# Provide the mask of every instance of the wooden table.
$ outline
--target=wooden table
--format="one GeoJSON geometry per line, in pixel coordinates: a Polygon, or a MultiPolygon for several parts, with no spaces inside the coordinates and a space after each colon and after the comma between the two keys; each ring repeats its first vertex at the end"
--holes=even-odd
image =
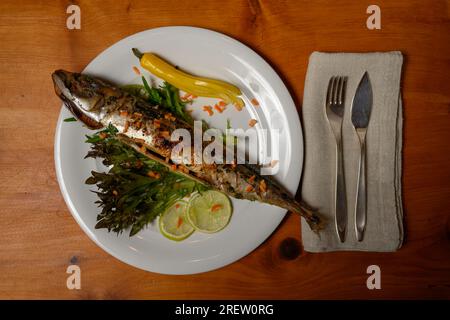
{"type": "Polygon", "coordinates": [[[81,30],[67,30],[66,25],[66,9],[71,1],[42,1],[2,0],[0,4],[0,172],[2,183],[0,199],[0,298],[139,299],[265,298],[269,299],[450,298],[450,29],[448,1],[375,1],[381,8],[381,30],[368,30],[366,9],[373,1],[165,1],[75,1],[81,7],[81,30]],[[247,44],[264,57],[281,74],[300,111],[308,57],[313,50],[353,52],[401,50],[406,58],[403,77],[405,129],[403,184],[407,237],[404,247],[398,253],[342,253],[310,254],[301,250],[300,218],[289,214],[271,237],[247,257],[219,270],[192,276],[166,276],[138,270],[115,259],[96,246],[82,231],[70,214],[61,196],[55,175],[53,148],[55,128],[61,104],[53,92],[50,74],[55,69],[81,70],[104,49],[127,36],[146,29],[170,25],[188,25],[202,27],[222,32],[247,44]],[[66,269],[69,264],[78,264],[82,271],[82,290],[66,289],[66,269]],[[382,290],[368,290],[366,269],[371,263],[381,266],[382,290]]]}

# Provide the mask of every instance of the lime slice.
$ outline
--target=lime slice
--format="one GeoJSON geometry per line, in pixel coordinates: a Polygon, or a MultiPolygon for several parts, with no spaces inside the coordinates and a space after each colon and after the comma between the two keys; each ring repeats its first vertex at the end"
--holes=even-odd
{"type": "Polygon", "coordinates": [[[217,232],[225,227],[229,222],[232,212],[232,208],[230,200],[225,194],[217,191],[209,190],[195,195],[190,199],[187,210],[187,216],[189,221],[196,230],[207,233],[212,233],[217,232]]]}
{"type": "Polygon", "coordinates": [[[191,235],[195,230],[189,222],[186,216],[187,203],[184,201],[179,201],[170,207],[160,216],[159,221],[159,227],[162,234],[166,237],[172,240],[176,241],[180,241],[185,239],[191,235]]]}

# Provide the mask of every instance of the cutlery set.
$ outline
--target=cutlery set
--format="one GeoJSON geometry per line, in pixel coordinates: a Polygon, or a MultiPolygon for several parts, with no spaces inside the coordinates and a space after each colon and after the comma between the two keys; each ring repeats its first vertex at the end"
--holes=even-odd
{"type": "MultiPolygon", "coordinates": [[[[345,242],[347,227],[347,201],[344,168],[342,129],[345,107],[345,100],[347,81],[347,77],[343,76],[332,76],[329,81],[326,95],[325,108],[328,121],[336,141],[336,168],[335,191],[335,203],[334,208],[336,231],[341,242],[345,242]]],[[[369,73],[365,72],[358,86],[353,98],[351,109],[351,120],[354,128],[359,139],[360,147],[360,155],[357,185],[357,191],[355,209],[355,229],[357,240],[361,241],[363,240],[367,217],[366,211],[367,207],[366,197],[367,193],[366,178],[366,134],[372,107],[372,89],[368,74],[369,73]]]]}

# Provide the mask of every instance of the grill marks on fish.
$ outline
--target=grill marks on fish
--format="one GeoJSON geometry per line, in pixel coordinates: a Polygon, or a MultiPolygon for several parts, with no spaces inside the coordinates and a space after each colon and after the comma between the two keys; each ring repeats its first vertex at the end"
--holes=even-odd
{"type": "MultiPolygon", "coordinates": [[[[271,176],[259,176],[259,166],[247,164],[185,163],[179,167],[166,160],[171,157],[172,149],[180,142],[169,140],[174,129],[187,129],[193,138],[194,130],[190,124],[176,117],[157,105],[152,105],[141,99],[102,80],[81,74],[58,70],[52,75],[56,93],[73,114],[90,128],[97,129],[112,124],[120,131],[118,138],[138,151],[155,160],[177,170],[181,173],[236,198],[262,202],[278,206],[301,214],[315,232],[323,227],[323,220],[314,210],[302,202],[298,202],[279,184],[271,176]]],[[[194,148],[191,147],[191,159],[195,159],[194,148]]],[[[203,147],[210,143],[205,141],[203,147]]]]}

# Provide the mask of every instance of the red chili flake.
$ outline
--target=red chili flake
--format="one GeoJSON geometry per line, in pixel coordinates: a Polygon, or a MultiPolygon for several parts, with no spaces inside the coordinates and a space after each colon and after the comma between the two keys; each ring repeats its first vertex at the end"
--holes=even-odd
{"type": "Polygon", "coordinates": [[[223,206],[220,204],[214,204],[211,208],[211,212],[214,212],[220,210],[223,206]]]}
{"type": "Polygon", "coordinates": [[[150,171],[146,174],[150,177],[153,178],[158,179],[160,178],[160,174],[156,172],[152,171],[150,171]]]}
{"type": "Polygon", "coordinates": [[[183,223],[183,218],[182,217],[178,217],[177,224],[177,228],[180,228],[183,223]]]}
{"type": "Polygon", "coordinates": [[[262,192],[266,192],[267,190],[267,186],[265,180],[261,180],[259,184],[259,188],[262,192]]]}
{"type": "Polygon", "coordinates": [[[220,113],[224,112],[223,111],[223,109],[217,104],[214,105],[214,109],[215,109],[220,113]]]}
{"type": "Polygon", "coordinates": [[[203,111],[207,112],[209,116],[212,116],[214,114],[212,110],[212,107],[208,105],[207,106],[203,106],[203,111]]]}
{"type": "Polygon", "coordinates": [[[250,119],[248,123],[248,124],[250,127],[254,127],[258,121],[255,119],[250,119]]]}
{"type": "Polygon", "coordinates": [[[138,75],[141,75],[141,73],[139,69],[135,66],[132,67],[134,68],[132,68],[134,72],[138,75]]]}

